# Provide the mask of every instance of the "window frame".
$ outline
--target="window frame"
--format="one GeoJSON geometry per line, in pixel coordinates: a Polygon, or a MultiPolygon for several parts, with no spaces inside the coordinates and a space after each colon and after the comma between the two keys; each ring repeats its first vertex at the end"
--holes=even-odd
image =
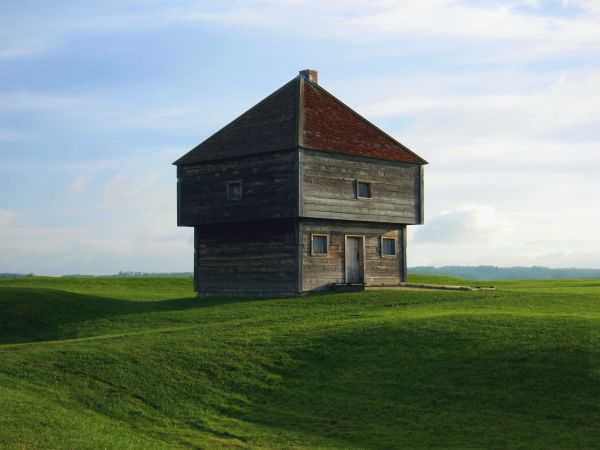
{"type": "Polygon", "coordinates": [[[228,201],[240,201],[243,197],[243,185],[242,180],[231,180],[233,181],[228,181],[226,184],[226,196],[228,201]],[[240,190],[239,197],[233,197],[232,192],[233,194],[232,186],[234,185],[238,185],[240,186],[240,190]]]}
{"type": "Polygon", "coordinates": [[[310,252],[311,256],[318,257],[324,257],[328,256],[330,240],[329,233],[311,233],[311,240],[310,244],[311,244],[310,252]],[[315,252],[314,239],[316,237],[324,237],[325,239],[325,253],[319,253],[315,252]]]}
{"type": "Polygon", "coordinates": [[[355,196],[357,200],[371,200],[373,197],[373,183],[370,181],[357,179],[355,182],[355,196]],[[364,197],[359,194],[360,191],[359,186],[360,184],[364,184],[368,185],[369,189],[369,197],[364,197]]]}
{"type": "Polygon", "coordinates": [[[396,257],[398,252],[397,251],[396,247],[397,243],[397,238],[395,237],[381,236],[380,239],[380,253],[381,257],[396,257]],[[390,254],[385,253],[384,246],[384,242],[385,240],[389,240],[393,241],[393,252],[394,253],[390,254]]]}

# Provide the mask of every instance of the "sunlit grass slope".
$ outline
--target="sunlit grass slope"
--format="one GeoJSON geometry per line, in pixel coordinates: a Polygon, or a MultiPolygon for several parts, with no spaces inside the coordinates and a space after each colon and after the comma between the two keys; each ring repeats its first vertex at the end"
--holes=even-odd
{"type": "MultiPolygon", "coordinates": [[[[596,448],[600,447],[600,280],[494,282],[498,291],[457,292],[451,291],[388,291],[321,295],[294,299],[246,300],[195,300],[189,278],[36,278],[0,280],[0,447],[7,448],[354,448],[596,448]]],[[[420,276],[410,281],[468,284],[465,280],[420,276]]]]}

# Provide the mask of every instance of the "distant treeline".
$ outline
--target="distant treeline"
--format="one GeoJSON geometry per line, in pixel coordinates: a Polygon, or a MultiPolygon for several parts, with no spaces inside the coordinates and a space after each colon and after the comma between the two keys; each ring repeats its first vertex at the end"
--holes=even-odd
{"type": "Polygon", "coordinates": [[[194,273],[190,272],[134,272],[126,271],[128,272],[119,271],[118,274],[112,276],[123,277],[192,277],[194,273]]]}
{"type": "Polygon", "coordinates": [[[571,278],[600,278],[600,269],[588,269],[566,268],[555,269],[551,268],[538,266],[528,267],[517,266],[513,267],[481,266],[443,266],[439,267],[427,266],[416,266],[408,269],[409,274],[438,275],[445,275],[474,280],[493,280],[508,279],[512,280],[523,279],[548,279],[571,278]]]}
{"type": "MultiPolygon", "coordinates": [[[[117,274],[107,275],[79,274],[70,274],[60,275],[63,277],[193,277],[193,272],[149,272],[119,271],[117,274]]],[[[10,273],[0,273],[0,279],[3,278],[32,277],[33,273],[26,274],[10,273]]]]}
{"type": "Polygon", "coordinates": [[[110,275],[92,275],[76,274],[62,275],[65,277],[88,277],[92,276],[105,277],[192,277],[194,273],[190,272],[146,272],[124,271],[120,271],[116,274],[110,275]]]}
{"type": "MultiPolygon", "coordinates": [[[[511,267],[483,266],[443,266],[439,267],[429,266],[416,266],[408,269],[409,274],[440,275],[445,275],[474,280],[493,280],[508,279],[512,280],[525,279],[555,279],[578,278],[600,278],[600,269],[590,269],[564,268],[556,269],[538,266],[528,267],[519,266],[511,267]]],[[[110,275],[94,275],[76,274],[62,275],[66,277],[91,277],[95,276],[102,277],[193,277],[193,272],[148,272],[120,271],[116,274],[110,275]]],[[[0,273],[0,278],[11,278],[33,276],[32,274],[0,273]]]]}

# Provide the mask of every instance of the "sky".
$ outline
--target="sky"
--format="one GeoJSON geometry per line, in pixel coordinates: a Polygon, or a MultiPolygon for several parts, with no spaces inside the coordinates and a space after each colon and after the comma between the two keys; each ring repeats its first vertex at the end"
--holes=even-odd
{"type": "Polygon", "coordinates": [[[369,1],[344,0],[94,1],[35,1],[0,2],[0,272],[47,274],[108,274],[120,271],[192,271],[193,230],[176,226],[176,175],[173,161],[308,67],[319,71],[319,84],[431,163],[425,167],[425,225],[409,227],[408,265],[531,265],[600,268],[600,1],[471,0],[369,1]]]}

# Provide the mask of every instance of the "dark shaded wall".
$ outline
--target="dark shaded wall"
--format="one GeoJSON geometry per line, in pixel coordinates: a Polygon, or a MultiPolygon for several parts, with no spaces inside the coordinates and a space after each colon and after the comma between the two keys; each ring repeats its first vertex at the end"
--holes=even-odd
{"type": "Polygon", "coordinates": [[[197,292],[208,296],[213,295],[240,295],[263,296],[295,295],[297,291],[296,275],[297,271],[296,221],[292,219],[276,220],[199,226],[195,227],[195,283],[197,292]]]}
{"type": "Polygon", "coordinates": [[[292,217],[296,215],[298,210],[298,165],[298,150],[285,151],[249,156],[243,158],[186,165],[178,167],[178,226],[191,226],[203,224],[256,220],[271,218],[292,217]],[[227,200],[227,183],[232,181],[242,181],[242,200],[227,200]]]}

